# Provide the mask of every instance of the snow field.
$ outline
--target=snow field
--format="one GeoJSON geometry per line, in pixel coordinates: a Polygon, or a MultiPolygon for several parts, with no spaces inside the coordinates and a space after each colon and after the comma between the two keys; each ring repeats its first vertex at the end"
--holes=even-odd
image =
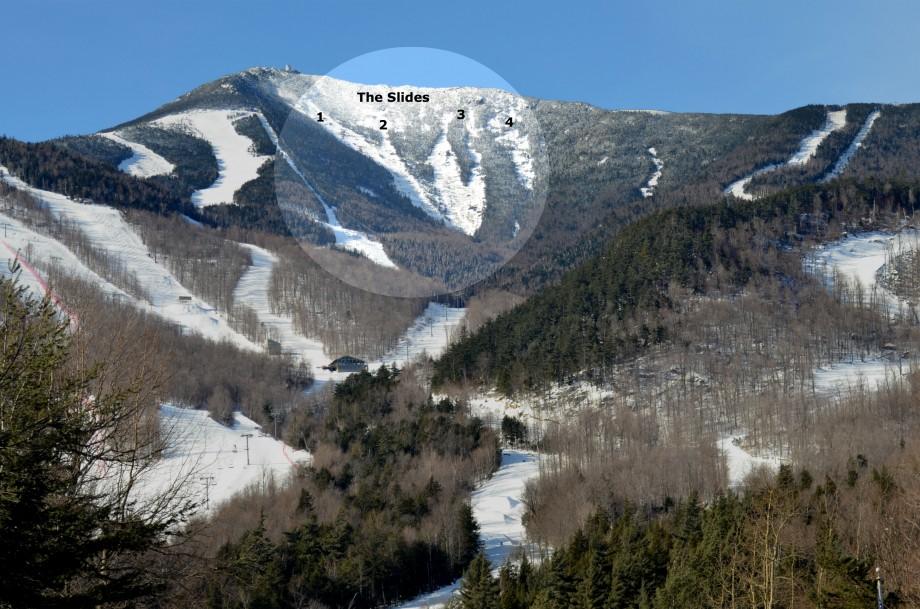
{"type": "Polygon", "coordinates": [[[291,448],[261,431],[260,426],[240,413],[235,413],[232,427],[224,426],[211,419],[207,411],[184,408],[170,404],[160,405],[160,426],[167,446],[164,456],[140,479],[141,497],[149,497],[167,490],[184,481],[185,496],[200,503],[199,512],[213,512],[218,505],[253,484],[266,483],[271,475],[279,482],[284,482],[296,464],[308,464],[311,458],[308,452],[291,448]],[[246,439],[241,434],[250,434],[247,466],[246,439]]]}
{"type": "Polygon", "coordinates": [[[146,304],[135,302],[177,325],[215,341],[228,340],[238,347],[249,350],[258,351],[259,347],[231,328],[225,318],[212,306],[193,295],[164,267],[155,262],[140,237],[125,220],[118,210],[107,206],[78,203],[62,195],[32,187],[12,176],[0,166],[0,174],[5,182],[36,197],[58,217],[72,222],[95,246],[115,259],[120,261],[135,274],[147,297],[146,304]]]}
{"type": "MultiPolygon", "coordinates": [[[[372,239],[365,233],[343,227],[339,222],[334,208],[326,202],[309,182],[290,156],[281,145],[278,136],[261,113],[256,113],[265,131],[288,166],[296,173],[303,183],[323,206],[327,219],[326,226],[334,233],[337,247],[358,253],[379,265],[389,268],[399,268],[387,255],[382,243],[372,239]]],[[[362,189],[370,193],[368,189],[362,189]]]]}
{"type": "Polygon", "coordinates": [[[806,261],[806,268],[815,273],[823,274],[826,280],[830,280],[832,271],[836,271],[850,282],[858,281],[867,297],[875,293],[884,301],[890,312],[896,313],[902,305],[901,299],[877,283],[877,274],[884,265],[889,254],[904,249],[920,249],[920,231],[913,229],[905,229],[895,233],[876,231],[853,234],[833,242],[822,245],[813,252],[806,261]]]}
{"type": "Polygon", "coordinates": [[[170,115],[156,120],[153,124],[168,128],[177,128],[189,130],[209,143],[212,148],[218,163],[219,175],[215,182],[207,188],[195,192],[192,196],[193,203],[200,208],[220,204],[233,204],[233,194],[246,183],[257,178],[259,168],[272,157],[255,154],[251,150],[253,143],[248,137],[239,134],[234,127],[234,121],[256,114],[254,112],[231,110],[197,110],[188,112],[170,115]]]}
{"type": "MultiPolygon", "coordinates": [[[[472,493],[471,502],[474,516],[480,527],[480,537],[484,551],[492,566],[495,574],[517,549],[525,547],[526,533],[522,520],[525,510],[522,499],[527,482],[539,475],[539,455],[532,452],[507,449],[502,452],[501,467],[472,493]]],[[[449,585],[400,605],[397,609],[417,609],[442,607],[458,592],[460,584],[459,580],[449,585]]]]}
{"type": "Polygon", "coordinates": [[[397,190],[434,219],[443,221],[468,235],[473,235],[481,224],[485,208],[485,180],[480,163],[481,155],[474,145],[477,138],[489,135],[511,159],[518,179],[525,188],[533,190],[536,177],[531,138],[520,129],[506,127],[504,122],[507,116],[522,117],[529,113],[526,102],[518,96],[499,90],[482,91],[469,88],[413,89],[431,96],[432,102],[411,109],[395,106],[390,109],[388,128],[384,130],[376,128],[382,116],[380,104],[359,102],[356,94],[358,90],[386,94],[390,86],[357,84],[321,76],[296,90],[287,84],[279,83],[276,93],[303,114],[311,118],[323,111],[325,128],[342,143],[361,153],[386,169],[392,176],[397,190]],[[434,171],[430,179],[401,157],[394,146],[391,134],[403,134],[407,128],[403,123],[410,122],[426,133],[436,129],[438,136],[425,164],[434,171]],[[466,132],[467,151],[477,163],[468,182],[462,180],[459,165],[447,139],[448,127],[458,108],[469,107],[463,126],[466,132]],[[488,117],[480,110],[472,109],[481,103],[488,103],[488,117]]]}
{"type": "Polygon", "coordinates": [[[804,165],[815,156],[818,148],[830,134],[844,127],[846,123],[846,110],[839,110],[835,111],[829,111],[824,125],[801,140],[798,151],[782,164],[771,164],[756,170],[750,174],[732,183],[724,189],[724,194],[731,195],[742,200],[753,200],[755,196],[747,192],[746,188],[754,178],[776,170],[784,166],[804,165]]]}
{"type": "Polygon", "coordinates": [[[133,176],[143,178],[171,174],[175,166],[164,158],[143,145],[126,139],[115,131],[98,134],[100,136],[132,149],[133,155],[120,163],[118,169],[133,176]]]}

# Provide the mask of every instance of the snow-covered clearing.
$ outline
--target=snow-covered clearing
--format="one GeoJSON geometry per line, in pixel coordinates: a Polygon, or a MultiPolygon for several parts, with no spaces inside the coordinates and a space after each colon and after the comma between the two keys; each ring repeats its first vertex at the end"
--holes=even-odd
{"type": "Polygon", "coordinates": [[[784,163],[767,165],[730,184],[724,191],[725,194],[746,200],[753,200],[756,196],[746,191],[747,187],[754,178],[785,166],[804,165],[815,156],[818,148],[830,134],[844,127],[846,123],[846,109],[834,111],[828,111],[826,120],[823,126],[817,129],[801,140],[798,150],[784,163]]]}
{"type": "Polygon", "coordinates": [[[879,231],[856,233],[818,247],[806,260],[806,268],[831,282],[834,270],[849,282],[859,282],[867,298],[874,294],[886,305],[890,313],[895,314],[905,305],[897,296],[877,283],[877,274],[885,264],[889,255],[905,249],[920,249],[920,231],[913,229],[903,229],[896,233],[879,231]]]}
{"type": "Polygon", "coordinates": [[[750,473],[759,468],[767,468],[775,472],[783,461],[776,457],[762,457],[753,455],[741,447],[743,436],[729,436],[721,439],[717,442],[717,446],[724,456],[728,470],[729,487],[734,488],[739,487],[750,473]]]}
{"type": "Polygon", "coordinates": [[[141,496],[150,496],[171,488],[178,482],[185,482],[185,496],[200,503],[200,509],[214,511],[219,504],[251,485],[266,483],[272,475],[277,482],[283,482],[297,463],[310,463],[309,452],[293,449],[261,431],[260,426],[240,413],[235,413],[232,427],[224,426],[211,419],[207,411],[183,408],[165,403],[160,408],[160,426],[167,446],[163,458],[140,480],[141,496]],[[247,440],[241,434],[250,434],[247,466],[247,440]]]}
{"type": "Polygon", "coordinates": [[[652,197],[662,175],[664,164],[658,157],[656,148],[650,147],[648,151],[655,167],[655,170],[648,180],[645,186],[639,189],[641,192],[644,198],[652,197]]]}
{"type": "Polygon", "coordinates": [[[881,115],[880,111],[874,110],[867,118],[849,146],[838,159],[834,166],[830,171],[821,181],[826,182],[840,176],[846,168],[850,161],[862,146],[865,140],[869,134],[875,122],[881,115]]]}
{"type": "Polygon", "coordinates": [[[133,176],[144,178],[160,175],[168,175],[174,170],[175,166],[164,158],[145,146],[141,144],[127,140],[116,132],[103,132],[98,135],[131,149],[133,153],[131,157],[124,160],[119,164],[118,169],[133,176]]]}
{"type": "Polygon", "coordinates": [[[440,356],[450,343],[455,333],[463,322],[466,312],[466,308],[459,308],[449,307],[440,303],[430,302],[422,313],[398,341],[396,346],[385,355],[371,364],[375,368],[382,364],[393,365],[400,367],[424,355],[436,358],[440,356]]]}
{"type": "Polygon", "coordinates": [[[208,142],[212,148],[218,163],[219,174],[216,180],[210,187],[194,192],[191,200],[199,207],[233,203],[233,195],[246,183],[257,178],[259,168],[273,157],[255,154],[252,150],[253,143],[249,138],[238,133],[234,127],[235,121],[256,114],[250,111],[226,110],[196,110],[167,116],[156,120],[152,123],[162,127],[186,130],[208,142]]]}
{"type": "MultiPolygon", "coordinates": [[[[849,282],[861,286],[865,299],[875,298],[884,306],[890,316],[904,312],[906,304],[893,293],[878,283],[878,273],[886,263],[890,255],[904,249],[920,249],[920,231],[908,228],[895,233],[876,231],[853,234],[819,247],[806,258],[805,265],[809,271],[821,277],[830,285],[834,278],[834,273],[849,282]]],[[[874,390],[882,383],[899,379],[909,366],[909,362],[898,360],[899,354],[893,353],[893,361],[878,357],[840,362],[814,370],[815,391],[824,394],[836,394],[858,388],[874,390]]]]}
{"type": "MultiPolygon", "coordinates": [[[[256,115],[279,153],[288,165],[297,175],[323,207],[327,218],[326,226],[334,233],[337,246],[343,249],[353,251],[367,258],[378,265],[390,268],[397,268],[396,264],[390,259],[381,243],[372,239],[365,233],[343,227],[339,222],[333,206],[329,205],[310,183],[291,157],[281,144],[277,135],[261,112],[256,115]]],[[[361,189],[372,194],[368,189],[361,189]]]]}
{"type": "Polygon", "coordinates": [[[213,307],[192,294],[165,268],[155,261],[140,237],[125,220],[119,210],[107,206],[78,203],[60,194],[31,187],[21,180],[10,175],[6,169],[0,166],[0,179],[14,187],[27,192],[47,206],[57,217],[69,221],[87,237],[94,246],[122,264],[133,273],[146,294],[146,303],[137,301],[143,308],[147,308],[164,318],[188,330],[215,341],[228,340],[238,347],[258,351],[259,347],[231,328],[224,316],[213,307]]]}
{"type": "MultiPolygon", "coordinates": [[[[480,536],[484,551],[495,572],[513,555],[514,551],[525,546],[526,534],[522,521],[525,509],[522,499],[527,482],[539,474],[539,454],[525,451],[507,449],[502,452],[502,462],[500,468],[472,494],[472,505],[474,516],[480,527],[480,536]]],[[[418,609],[444,606],[451,597],[458,592],[460,581],[397,606],[400,609],[418,609]]]]}
{"type": "Polygon", "coordinates": [[[880,357],[875,357],[862,360],[855,360],[838,362],[829,366],[817,368],[814,372],[814,387],[817,394],[832,395],[847,393],[857,389],[875,391],[886,383],[900,380],[903,374],[910,372],[910,363],[906,361],[902,362],[886,360],[880,357]]]}

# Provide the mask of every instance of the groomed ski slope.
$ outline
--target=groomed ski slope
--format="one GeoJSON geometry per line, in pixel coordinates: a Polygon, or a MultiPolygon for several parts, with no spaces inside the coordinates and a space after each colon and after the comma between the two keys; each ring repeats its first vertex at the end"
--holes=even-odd
{"type": "Polygon", "coordinates": [[[849,146],[839,158],[831,170],[821,181],[827,182],[840,176],[846,168],[850,161],[862,146],[865,140],[868,136],[875,122],[881,115],[881,111],[875,110],[869,115],[849,146]]]}
{"type": "MultiPolygon", "coordinates": [[[[270,295],[271,275],[278,258],[275,254],[263,248],[250,244],[240,244],[250,252],[252,264],[242,276],[234,292],[234,302],[245,305],[254,310],[259,319],[268,329],[273,338],[281,343],[283,351],[291,353],[312,365],[318,388],[325,382],[343,380],[347,374],[328,371],[318,368],[332,361],[333,356],[325,351],[323,344],[319,341],[304,337],[295,330],[292,319],[272,311],[270,295]]],[[[437,357],[446,348],[454,331],[465,315],[465,309],[448,307],[438,303],[429,303],[425,311],[420,315],[391,352],[378,360],[368,363],[371,371],[383,364],[401,366],[425,353],[437,357]]]]}
{"type": "Polygon", "coordinates": [[[804,165],[815,156],[818,148],[830,134],[844,127],[846,123],[846,110],[828,111],[825,124],[805,137],[800,143],[799,149],[783,164],[771,164],[761,168],[732,183],[724,190],[724,194],[747,200],[753,200],[756,196],[746,191],[747,187],[754,178],[776,170],[784,166],[804,165]]]}
{"type": "Polygon", "coordinates": [[[233,294],[234,303],[246,305],[254,310],[260,322],[264,324],[272,338],[281,343],[283,352],[291,353],[312,365],[315,379],[319,382],[342,379],[347,376],[318,368],[332,360],[325,352],[323,344],[316,340],[309,339],[296,332],[292,319],[273,312],[270,299],[271,276],[278,257],[273,253],[263,248],[250,244],[239,244],[250,252],[252,264],[243,274],[233,294]]]}
{"type": "Polygon", "coordinates": [[[140,481],[140,497],[149,496],[167,490],[178,481],[186,481],[185,489],[186,497],[200,503],[199,513],[207,510],[213,512],[218,505],[251,485],[265,483],[272,475],[279,483],[284,481],[297,463],[309,463],[311,458],[308,452],[291,448],[261,431],[260,426],[240,413],[235,413],[232,427],[224,426],[211,419],[207,411],[183,408],[170,404],[160,406],[160,427],[167,446],[164,456],[140,481]],[[241,436],[249,433],[249,465],[247,465],[246,439],[241,436]]]}
{"type": "Polygon", "coordinates": [[[226,340],[243,349],[258,351],[259,347],[231,328],[225,318],[212,306],[193,295],[164,267],[155,262],[142,240],[125,220],[119,211],[111,207],[78,203],[62,195],[32,187],[21,180],[10,175],[4,167],[0,166],[0,179],[14,187],[27,192],[41,201],[58,217],[73,223],[97,248],[105,252],[114,259],[122,261],[126,268],[133,272],[146,294],[150,310],[162,317],[188,330],[215,341],[226,340]]]}
{"type": "Polygon", "coordinates": [[[133,154],[119,164],[118,169],[135,177],[146,178],[159,175],[171,174],[175,166],[164,158],[145,146],[141,144],[127,140],[116,131],[102,133],[98,135],[131,149],[133,154]]]}
{"type": "MultiPolygon", "coordinates": [[[[502,451],[502,460],[500,468],[472,494],[471,502],[474,516],[480,527],[480,537],[484,551],[496,573],[518,548],[522,548],[526,541],[525,529],[522,520],[525,510],[523,495],[527,482],[539,474],[539,455],[526,451],[507,449],[502,451]]],[[[459,580],[447,586],[397,606],[397,609],[420,609],[428,607],[442,607],[459,591],[459,580]]]]}
{"type": "Polygon", "coordinates": [[[396,264],[388,257],[382,243],[373,240],[365,233],[343,227],[339,222],[334,208],[326,202],[309,182],[280,143],[278,136],[261,113],[255,113],[263,128],[288,166],[296,173],[303,183],[323,206],[327,219],[326,226],[332,231],[335,236],[337,246],[343,249],[353,251],[367,258],[378,265],[390,268],[397,268],[396,264]]]}
{"type": "Polygon", "coordinates": [[[391,351],[372,364],[375,368],[382,364],[400,367],[425,354],[435,358],[439,357],[450,343],[455,333],[463,322],[466,312],[466,308],[455,308],[431,301],[425,309],[391,351]]]}
{"type": "Polygon", "coordinates": [[[252,150],[253,143],[249,138],[238,133],[234,127],[234,121],[256,114],[251,111],[227,110],[197,110],[167,116],[156,120],[153,124],[167,128],[187,130],[207,141],[211,146],[218,163],[219,175],[215,182],[207,188],[195,192],[192,196],[193,203],[199,208],[221,204],[232,204],[234,194],[246,183],[257,178],[259,168],[273,157],[255,154],[252,150]]]}

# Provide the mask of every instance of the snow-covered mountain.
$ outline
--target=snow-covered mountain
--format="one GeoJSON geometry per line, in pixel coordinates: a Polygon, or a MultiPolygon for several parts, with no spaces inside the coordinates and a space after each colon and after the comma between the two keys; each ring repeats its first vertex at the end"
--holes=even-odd
{"type": "MultiPolygon", "coordinates": [[[[728,194],[746,198],[767,190],[764,180],[785,185],[829,179],[853,170],[848,161],[859,150],[895,157],[872,146],[872,108],[809,106],[775,116],[715,115],[606,110],[579,103],[538,100],[499,90],[465,87],[434,89],[402,84],[361,84],[273,68],[252,68],[205,84],[139,118],[92,135],[59,140],[71,149],[182,193],[207,221],[293,235],[311,245],[349,251],[379,267],[435,286],[434,291],[459,289],[481,281],[511,260],[500,281],[540,286],[589,252],[597,240],[585,236],[608,230],[611,211],[638,205],[668,205],[671,198],[713,199],[728,194]]],[[[912,119],[914,107],[893,108],[884,106],[879,124],[890,131],[887,121],[912,119]]],[[[860,172],[880,163],[858,164],[860,172]]]]}

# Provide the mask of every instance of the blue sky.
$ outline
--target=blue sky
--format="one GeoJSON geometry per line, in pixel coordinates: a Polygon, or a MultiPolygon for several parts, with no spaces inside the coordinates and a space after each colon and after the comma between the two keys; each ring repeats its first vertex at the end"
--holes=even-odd
{"type": "MultiPolygon", "coordinates": [[[[367,1],[177,0],[10,0],[0,5],[0,133],[30,140],[94,131],[133,118],[208,80],[255,65],[292,65],[304,72],[326,73],[355,56],[389,47],[434,47],[463,54],[490,68],[523,94],[556,99],[578,100],[609,108],[651,108],[685,111],[773,113],[808,103],[867,101],[894,102],[920,101],[920,56],[915,43],[920,17],[920,3],[915,0],[708,0],[505,2],[499,0],[421,1],[391,0],[367,1]]],[[[382,62],[373,70],[381,82],[411,74],[430,81],[443,77],[425,63],[382,62]]],[[[463,69],[447,70],[453,78],[465,76],[463,69]]]]}

